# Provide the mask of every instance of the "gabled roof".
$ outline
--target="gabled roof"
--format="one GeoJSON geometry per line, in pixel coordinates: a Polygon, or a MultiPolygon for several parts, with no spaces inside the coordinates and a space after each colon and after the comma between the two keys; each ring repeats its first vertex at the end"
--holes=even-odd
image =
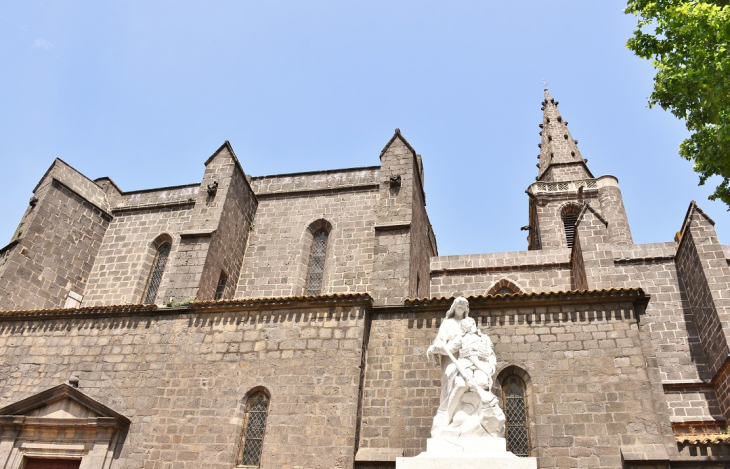
{"type": "Polygon", "coordinates": [[[34,194],[46,177],[59,162],[66,166],[93,184],[99,186],[96,182],[60,158],[57,157],[47,170],[41,178],[32,191],[34,194]]]}
{"type": "Polygon", "coordinates": [[[393,136],[388,142],[383,149],[380,154],[380,158],[382,159],[382,157],[388,149],[393,143],[396,139],[400,139],[404,144],[412,153],[415,158],[417,156],[416,152],[406,139],[402,135],[399,128],[396,128],[393,136]]]}
{"type": "Polygon", "coordinates": [[[235,162],[239,169],[245,174],[241,165],[229,141],[227,140],[203,163],[206,167],[223,149],[227,149],[232,158],[235,162]]]}
{"type": "Polygon", "coordinates": [[[708,215],[697,205],[696,201],[692,200],[689,206],[685,217],[683,221],[681,231],[683,232],[686,226],[691,220],[694,213],[698,213],[704,217],[710,224],[714,226],[715,224],[714,220],[708,215]]]}
{"type": "Polygon", "coordinates": [[[249,180],[229,141],[227,140],[203,163],[206,167],[222,150],[227,149],[236,166],[242,175],[244,180],[244,184],[248,187],[250,193],[253,197],[257,204],[258,203],[258,199],[250,184],[249,180]]]}
{"type": "Polygon", "coordinates": [[[64,399],[70,399],[97,415],[97,418],[108,418],[115,419],[118,425],[126,427],[130,424],[130,420],[126,417],[118,413],[76,389],[66,384],[61,384],[54,387],[7,406],[0,409],[0,416],[23,416],[28,414],[34,410],[51,404],[64,399]]]}

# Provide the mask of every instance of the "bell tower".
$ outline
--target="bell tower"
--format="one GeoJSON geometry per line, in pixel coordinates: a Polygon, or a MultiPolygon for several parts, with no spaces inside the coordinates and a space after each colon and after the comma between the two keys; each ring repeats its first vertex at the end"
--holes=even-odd
{"type": "Polygon", "coordinates": [[[543,116],[540,133],[538,175],[535,182],[529,186],[526,192],[529,198],[528,250],[568,248],[572,246],[575,225],[578,215],[585,204],[590,205],[593,210],[599,213],[606,222],[611,244],[629,245],[633,242],[617,178],[610,175],[594,177],[587,165],[587,159],[583,158],[578,148],[578,141],[574,140],[568,128],[568,122],[563,119],[558,109],[558,101],[554,100],[546,87],[542,104],[543,116]]]}

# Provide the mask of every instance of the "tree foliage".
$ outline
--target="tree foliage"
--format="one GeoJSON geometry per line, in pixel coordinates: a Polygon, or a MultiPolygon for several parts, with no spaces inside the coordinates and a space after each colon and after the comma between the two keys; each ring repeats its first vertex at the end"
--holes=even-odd
{"type": "Polygon", "coordinates": [[[680,144],[679,155],[694,162],[694,169],[700,176],[700,186],[713,176],[719,176],[723,179],[709,199],[713,200],[720,199],[730,207],[730,0],[629,0],[625,12],[638,17],[637,29],[627,43],[627,47],[640,57],[651,60],[657,71],[654,80],[654,89],[649,99],[649,106],[658,105],[685,121],[691,136],[680,144]]]}

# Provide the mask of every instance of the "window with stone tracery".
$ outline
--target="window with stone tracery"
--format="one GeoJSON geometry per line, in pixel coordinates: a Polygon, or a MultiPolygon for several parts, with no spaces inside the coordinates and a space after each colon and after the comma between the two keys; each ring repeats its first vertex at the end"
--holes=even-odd
{"type": "Polygon", "coordinates": [[[148,282],[145,295],[144,304],[150,304],[155,303],[158,291],[169,255],[171,246],[170,242],[164,242],[158,247],[150,276],[148,282]]]}
{"type": "Polygon", "coordinates": [[[250,396],[246,404],[246,410],[244,420],[242,437],[237,460],[237,465],[247,467],[259,467],[260,464],[267,419],[269,402],[269,397],[265,392],[259,391],[250,396]]]}
{"type": "Polygon", "coordinates": [[[307,295],[317,295],[321,294],[327,244],[329,233],[324,229],[320,229],[314,234],[310,259],[309,272],[307,284],[307,295]]]}
{"type": "Polygon", "coordinates": [[[527,423],[526,394],[526,389],[524,381],[518,375],[509,375],[502,383],[503,398],[506,421],[505,435],[507,442],[507,450],[518,456],[525,457],[529,456],[529,435],[527,423]]]}

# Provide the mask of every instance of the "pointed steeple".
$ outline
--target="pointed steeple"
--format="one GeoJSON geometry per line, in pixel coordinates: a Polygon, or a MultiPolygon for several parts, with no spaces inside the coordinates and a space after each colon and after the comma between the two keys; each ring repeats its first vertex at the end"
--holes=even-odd
{"type": "Polygon", "coordinates": [[[543,181],[566,181],[593,178],[577,146],[577,142],[573,139],[567,126],[567,122],[563,120],[557,107],[558,103],[551,96],[547,88],[545,88],[542,109],[544,113],[540,131],[541,138],[539,160],[539,171],[537,179],[543,181]]]}

